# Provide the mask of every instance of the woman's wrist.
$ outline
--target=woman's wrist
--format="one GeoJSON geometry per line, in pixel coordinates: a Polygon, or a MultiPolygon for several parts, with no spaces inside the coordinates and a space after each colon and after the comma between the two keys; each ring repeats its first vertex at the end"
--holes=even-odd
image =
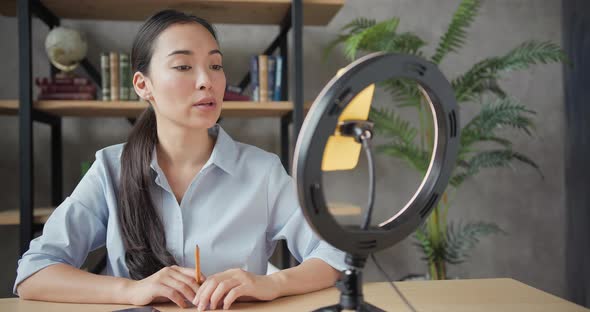
{"type": "Polygon", "coordinates": [[[124,278],[118,278],[117,286],[112,288],[113,292],[113,296],[114,302],[121,304],[132,304],[132,289],[136,281],[130,279],[124,278]]]}
{"type": "Polygon", "coordinates": [[[285,273],[284,270],[283,270],[264,276],[270,281],[272,289],[276,291],[276,295],[275,299],[284,296],[288,295],[285,286],[287,282],[287,278],[285,273]]]}

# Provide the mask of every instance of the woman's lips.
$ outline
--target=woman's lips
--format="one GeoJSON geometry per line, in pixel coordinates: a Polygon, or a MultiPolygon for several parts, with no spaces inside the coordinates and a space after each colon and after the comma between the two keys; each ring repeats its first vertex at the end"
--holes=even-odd
{"type": "Polygon", "coordinates": [[[205,111],[214,110],[216,109],[216,104],[213,100],[212,102],[207,102],[203,103],[193,104],[193,108],[194,108],[205,111]]]}

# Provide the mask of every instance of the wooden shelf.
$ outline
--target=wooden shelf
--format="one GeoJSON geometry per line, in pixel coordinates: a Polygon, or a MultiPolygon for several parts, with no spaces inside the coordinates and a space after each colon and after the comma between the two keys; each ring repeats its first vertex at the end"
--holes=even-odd
{"type": "MultiPolygon", "coordinates": [[[[20,225],[20,211],[16,210],[10,210],[8,211],[4,211],[0,212],[0,225],[20,225]]],[[[33,223],[38,224],[44,224],[48,219],[51,214],[56,208],[35,208],[34,211],[33,223]]]]}
{"type": "MultiPolygon", "coordinates": [[[[232,24],[268,24],[279,25],[290,9],[291,0],[123,0],[78,0],[74,2],[70,0],[43,0],[42,3],[55,15],[65,19],[127,20],[144,20],[157,11],[166,8],[171,8],[194,14],[204,18],[213,23],[232,24]]],[[[344,4],[344,0],[303,0],[304,25],[324,25],[328,24],[344,4]]],[[[16,0],[5,0],[0,2],[0,15],[11,16],[16,16],[16,0]]]]}
{"type": "MultiPolygon", "coordinates": [[[[56,101],[36,101],[34,105],[35,109],[54,115],[64,117],[136,117],[147,107],[147,103],[140,101],[80,101],[58,100],[56,101]]],[[[222,117],[280,117],[285,115],[292,111],[293,106],[291,102],[247,102],[249,101],[237,102],[229,101],[223,103],[222,117]]],[[[4,114],[13,115],[18,113],[18,101],[14,100],[0,100],[0,114],[4,114]]]]}
{"type": "MultiPolygon", "coordinates": [[[[329,211],[335,216],[355,216],[361,214],[361,208],[350,204],[342,203],[328,203],[329,211]]],[[[20,225],[20,213],[18,210],[0,211],[0,225],[20,225]]],[[[36,224],[44,224],[48,219],[51,214],[56,208],[43,207],[45,208],[35,208],[34,213],[33,222],[36,224]]]]}
{"type": "Polygon", "coordinates": [[[0,115],[16,115],[18,112],[18,102],[15,100],[0,100],[0,115]]]}

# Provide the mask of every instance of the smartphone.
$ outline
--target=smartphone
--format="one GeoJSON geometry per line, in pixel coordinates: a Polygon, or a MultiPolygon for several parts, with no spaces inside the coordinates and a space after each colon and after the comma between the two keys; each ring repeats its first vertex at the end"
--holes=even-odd
{"type": "MultiPolygon", "coordinates": [[[[322,171],[329,171],[352,170],[357,166],[362,146],[352,137],[339,136],[335,128],[335,134],[330,136],[325,146],[322,163],[322,171]]],[[[348,120],[367,120],[368,118],[375,88],[375,84],[371,84],[355,96],[341,114],[339,118],[339,123],[348,120]]],[[[343,69],[338,71],[337,76],[341,76],[343,69]]]]}
{"type": "Polygon", "coordinates": [[[161,312],[161,311],[153,307],[145,306],[147,307],[140,307],[126,308],[126,309],[111,311],[114,312],[161,312]]]}

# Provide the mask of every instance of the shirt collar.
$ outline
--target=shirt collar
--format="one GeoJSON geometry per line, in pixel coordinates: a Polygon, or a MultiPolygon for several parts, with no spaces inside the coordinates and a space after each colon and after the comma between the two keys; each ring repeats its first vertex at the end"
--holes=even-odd
{"type": "MultiPolygon", "coordinates": [[[[211,165],[215,165],[226,172],[231,175],[235,174],[235,169],[237,157],[237,148],[236,143],[225,131],[218,123],[212,127],[208,129],[209,135],[216,138],[216,141],[211,156],[203,167],[205,169],[211,165]]],[[[154,145],[150,166],[159,176],[162,171],[158,164],[156,148],[154,145]]]]}

